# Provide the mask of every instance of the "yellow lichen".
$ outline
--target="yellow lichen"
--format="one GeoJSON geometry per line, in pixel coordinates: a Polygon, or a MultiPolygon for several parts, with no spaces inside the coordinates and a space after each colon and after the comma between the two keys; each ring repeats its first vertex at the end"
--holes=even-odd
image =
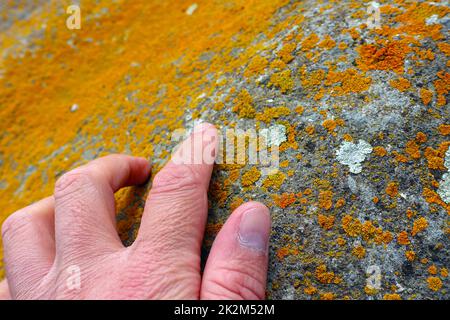
{"type": "Polygon", "coordinates": [[[349,236],[354,237],[358,236],[361,232],[362,225],[360,221],[357,219],[349,215],[345,215],[342,219],[341,224],[343,229],[349,236]]]}
{"type": "Polygon", "coordinates": [[[233,112],[237,113],[240,118],[254,118],[256,114],[256,112],[255,108],[253,104],[253,99],[247,90],[246,91],[245,89],[240,92],[238,96],[234,101],[234,105],[232,109],[233,112]]]}
{"type": "Polygon", "coordinates": [[[292,90],[294,86],[294,81],[291,76],[291,72],[289,69],[283,71],[272,74],[269,84],[274,86],[279,89],[282,93],[285,93],[292,90]]]}
{"type": "Polygon", "coordinates": [[[320,282],[326,284],[332,283],[335,277],[335,276],[334,272],[328,271],[326,265],[322,264],[316,268],[315,273],[316,277],[319,281],[320,282]]]}
{"type": "Polygon", "coordinates": [[[364,247],[360,245],[353,248],[352,253],[353,255],[359,259],[361,259],[365,257],[366,253],[366,251],[364,247]]]}
{"type": "Polygon", "coordinates": [[[395,293],[393,294],[386,294],[383,296],[383,300],[402,300],[400,295],[395,293]]]}
{"type": "Polygon", "coordinates": [[[255,167],[252,167],[251,169],[247,171],[242,175],[241,182],[242,186],[247,187],[252,185],[257,181],[258,181],[261,175],[260,171],[255,167]]]}
{"type": "Polygon", "coordinates": [[[270,189],[278,190],[281,186],[286,178],[286,175],[281,172],[277,172],[277,173],[270,175],[263,181],[263,187],[268,188],[266,189],[272,188],[270,189]]]}
{"type": "Polygon", "coordinates": [[[259,55],[256,55],[250,62],[247,67],[247,68],[244,73],[245,76],[248,77],[255,75],[258,75],[262,73],[268,65],[268,61],[266,58],[259,55]]]}
{"type": "Polygon", "coordinates": [[[269,124],[273,119],[277,119],[283,116],[288,116],[291,112],[289,108],[282,106],[278,107],[265,108],[262,113],[257,113],[256,118],[257,120],[265,122],[267,124],[269,124]]]}

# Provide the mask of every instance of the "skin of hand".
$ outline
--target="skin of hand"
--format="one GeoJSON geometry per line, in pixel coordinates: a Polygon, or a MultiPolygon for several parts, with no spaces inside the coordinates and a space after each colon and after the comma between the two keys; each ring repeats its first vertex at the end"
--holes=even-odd
{"type": "Polygon", "coordinates": [[[116,229],[114,193],[122,187],[143,184],[148,178],[152,167],[146,159],[122,155],[113,155],[98,159],[65,174],[57,181],[53,195],[12,214],[2,225],[5,267],[7,280],[0,283],[0,299],[263,299],[265,294],[268,260],[268,247],[271,224],[269,210],[262,204],[255,202],[245,203],[232,213],[215,239],[204,270],[201,275],[200,253],[208,211],[207,192],[217,148],[218,133],[214,126],[206,123],[196,127],[190,137],[184,141],[168,163],[155,177],[144,210],[137,238],[131,246],[124,248],[116,229]],[[201,161],[176,161],[187,156],[200,156],[201,161]]]}

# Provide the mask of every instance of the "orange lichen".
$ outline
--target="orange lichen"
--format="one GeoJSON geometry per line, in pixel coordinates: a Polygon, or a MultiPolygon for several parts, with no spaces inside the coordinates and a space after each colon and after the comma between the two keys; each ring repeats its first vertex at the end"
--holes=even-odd
{"type": "Polygon", "coordinates": [[[408,210],[407,208],[406,215],[409,219],[413,217],[415,214],[415,212],[413,210],[409,209],[408,210]]]}
{"type": "Polygon", "coordinates": [[[354,40],[358,39],[360,36],[360,35],[356,27],[351,27],[353,28],[345,29],[341,32],[346,33],[348,33],[352,38],[354,40]]]}
{"type": "Polygon", "coordinates": [[[345,42],[341,42],[338,44],[338,47],[340,50],[344,50],[348,48],[348,46],[345,42]]]}
{"type": "MultiPolygon", "coordinates": [[[[184,5],[176,2],[135,1],[129,2],[115,1],[108,4],[108,14],[95,14],[105,7],[104,1],[85,0],[82,6],[90,13],[81,30],[74,32],[59,27],[63,19],[43,13],[48,31],[33,46],[33,52],[3,60],[0,69],[5,69],[5,78],[0,74],[0,117],[3,123],[0,153],[8,156],[1,159],[1,179],[6,179],[6,189],[1,188],[0,200],[4,212],[12,212],[29,202],[50,194],[57,176],[71,168],[85,162],[81,151],[124,152],[163,160],[171,152],[152,147],[157,144],[166,150],[171,143],[164,132],[171,132],[191,119],[216,120],[225,125],[233,125],[234,114],[225,115],[230,108],[241,118],[250,118],[267,123],[288,115],[288,112],[277,113],[275,108],[256,109],[260,95],[241,91],[241,85],[226,89],[232,77],[271,75],[270,84],[284,93],[295,88],[297,61],[286,69],[293,59],[297,45],[303,51],[299,61],[309,56],[308,73],[318,66],[324,70],[304,88],[307,99],[317,99],[318,108],[324,107],[327,99],[338,96],[363,93],[370,88],[369,69],[401,72],[408,53],[408,78],[416,85],[423,82],[414,66],[418,59],[433,59],[431,50],[418,48],[436,39],[444,41],[432,43],[448,56],[449,48],[439,24],[425,25],[425,19],[435,14],[440,18],[445,17],[445,6],[420,4],[398,1],[390,6],[382,5],[383,25],[382,30],[370,30],[363,24],[343,31],[350,47],[339,38],[339,51],[336,57],[325,51],[334,48],[336,43],[330,36],[320,37],[311,33],[304,41],[302,31],[310,30],[300,25],[302,5],[295,6],[298,12],[279,23],[270,18],[277,9],[289,10],[287,1],[201,1],[194,16],[184,15],[184,5]],[[344,70],[353,64],[353,45],[374,46],[373,55],[361,53],[357,65],[361,72],[354,69],[344,70]],[[222,114],[211,117],[205,110],[189,110],[197,105],[203,93],[212,99],[210,108],[222,114]],[[283,32],[285,37],[275,59],[272,54],[280,41],[272,41],[276,32],[283,32]],[[21,178],[29,166],[37,164],[37,173],[21,178]],[[76,112],[68,111],[75,102],[80,106],[76,112]],[[26,179],[24,192],[18,192],[21,182],[26,179]],[[83,141],[75,142],[79,131],[83,141]],[[284,33],[293,26],[300,27],[296,30],[284,33]],[[140,109],[136,107],[143,104],[147,107],[140,109]],[[42,123],[51,123],[50,128],[42,123]]],[[[251,173],[234,170],[225,181],[211,181],[212,200],[229,204],[232,209],[244,202],[243,198],[233,197],[231,187],[241,175],[241,185],[248,188],[261,179],[259,170],[252,168],[251,173]]],[[[369,221],[363,223],[350,216],[350,221],[342,221],[344,231],[351,236],[361,235],[363,240],[389,244],[393,235],[369,221]]],[[[420,95],[425,105],[430,105],[435,91],[436,105],[445,106],[448,87],[448,74],[441,70],[434,83],[425,84],[434,90],[420,89],[420,95]]],[[[294,203],[296,198],[293,193],[280,195],[274,202],[284,209],[294,203]]],[[[285,175],[264,179],[263,187],[280,188],[285,175]]],[[[431,167],[442,168],[443,153],[428,152],[428,164],[433,156],[431,167]]],[[[446,206],[433,190],[424,189],[424,197],[431,203],[446,206]]],[[[327,230],[334,224],[334,216],[318,215],[319,225],[327,230]]],[[[264,89],[262,84],[246,78],[242,83],[253,93],[264,89]]],[[[320,207],[306,191],[299,199],[300,203],[310,202],[312,208],[320,207]]],[[[129,198],[121,191],[117,196],[119,209],[125,208],[129,198]]],[[[297,250],[290,246],[278,250],[277,255],[281,259],[297,250]]],[[[279,167],[290,175],[301,176],[291,168],[287,159],[279,167]]],[[[298,114],[315,117],[310,106],[296,108],[298,114]]],[[[392,84],[402,92],[411,88],[405,81],[397,80],[392,84]]],[[[336,122],[324,120],[324,128],[333,135],[336,130],[336,122]]],[[[409,158],[417,159],[419,147],[411,142],[409,158]]],[[[294,139],[332,139],[319,134],[315,137],[305,137],[291,133],[294,139]]],[[[128,219],[118,222],[120,229],[129,229],[133,221],[128,219]]],[[[207,232],[216,234],[221,224],[207,225],[207,232]]],[[[365,9],[351,14],[355,19],[365,19],[365,9]]],[[[320,12],[324,14],[335,4],[320,4],[320,12]]],[[[309,285],[303,292],[315,295],[318,290],[309,285]]],[[[354,213],[356,208],[350,199],[346,209],[354,213]]],[[[325,201],[321,209],[330,210],[333,203],[325,201]]],[[[362,3],[352,3],[351,8],[366,9],[362,3]]],[[[433,65],[445,69],[445,61],[435,61],[433,65]]],[[[316,133],[312,124],[305,131],[312,136],[316,133]]],[[[437,189],[437,181],[431,181],[423,184],[437,189]]],[[[12,26],[7,34],[14,34],[19,28],[12,26]]],[[[326,232],[330,240],[335,239],[336,233],[326,232]]],[[[347,241],[339,237],[336,242],[343,246],[347,241]]],[[[300,119],[295,120],[293,116],[289,118],[294,127],[300,119]]],[[[133,208],[136,220],[140,215],[137,208],[133,208]]],[[[345,134],[342,138],[351,142],[351,135],[345,134]]],[[[383,148],[377,155],[384,156],[388,153],[383,148]]],[[[408,158],[398,155],[397,159],[407,162],[408,158]]],[[[336,109],[329,116],[339,115],[340,110],[336,109]]],[[[342,99],[338,104],[345,107],[347,102],[342,99]]],[[[42,20],[33,18],[34,23],[42,24],[42,20]]],[[[436,51],[435,56],[442,59],[442,54],[436,51]]],[[[421,162],[411,163],[417,169],[421,162]]],[[[430,141],[434,143],[436,137],[430,135],[430,141]]],[[[339,199],[334,208],[341,208],[339,199]]],[[[325,292],[321,297],[334,296],[325,292]]],[[[445,116],[445,108],[438,111],[445,116]]],[[[3,50],[3,34],[0,41],[3,50]]]]}
{"type": "Polygon", "coordinates": [[[401,231],[397,236],[397,240],[398,244],[402,245],[406,245],[410,244],[410,239],[409,241],[408,233],[405,231],[401,231]]]}
{"type": "Polygon", "coordinates": [[[411,83],[406,79],[401,77],[399,79],[393,80],[390,81],[390,85],[395,88],[401,92],[403,92],[410,88],[411,87],[411,83]]]}
{"type": "Polygon", "coordinates": [[[407,251],[406,250],[405,255],[407,259],[407,260],[412,261],[414,261],[416,256],[416,253],[413,251],[407,251]]]}
{"type": "Polygon", "coordinates": [[[386,156],[387,152],[385,148],[381,146],[377,146],[373,148],[374,153],[378,156],[382,157],[386,156]]]}
{"type": "Polygon", "coordinates": [[[208,223],[206,226],[205,233],[209,236],[216,236],[219,232],[223,226],[223,223],[217,223],[211,224],[213,223],[208,223]]]}
{"type": "Polygon", "coordinates": [[[273,198],[276,205],[283,209],[289,206],[295,202],[296,201],[296,197],[295,194],[291,193],[284,193],[281,195],[274,195],[273,198]]]}
{"type": "Polygon", "coordinates": [[[284,69],[288,66],[286,64],[283,60],[279,59],[274,59],[270,64],[270,68],[275,70],[279,70],[284,69]]]}
{"type": "Polygon", "coordinates": [[[323,120],[322,126],[331,134],[335,135],[335,133],[334,131],[337,126],[337,121],[336,121],[332,119],[328,119],[324,121],[323,120]]]}
{"type": "Polygon", "coordinates": [[[329,50],[335,47],[336,46],[336,42],[328,35],[318,44],[318,46],[327,50],[329,50]]]}
{"type": "Polygon", "coordinates": [[[326,292],[320,295],[320,300],[334,300],[335,298],[335,294],[331,292],[326,292]]]}
{"type": "Polygon", "coordinates": [[[344,206],[346,202],[344,198],[341,198],[337,200],[335,204],[335,208],[340,208],[344,206]]]}
{"type": "Polygon", "coordinates": [[[365,221],[362,225],[361,229],[361,233],[363,238],[365,241],[369,241],[374,235],[378,233],[381,234],[382,232],[382,230],[375,227],[373,223],[370,221],[365,221]]]}
{"type": "Polygon", "coordinates": [[[396,197],[398,194],[398,182],[392,181],[393,182],[389,182],[386,188],[385,192],[392,198],[396,197]]]}
{"type": "Polygon", "coordinates": [[[244,203],[244,199],[243,199],[239,197],[235,198],[230,204],[230,209],[233,211],[238,208],[238,207],[244,203]]]}
{"type": "Polygon", "coordinates": [[[312,33],[312,34],[305,38],[301,43],[301,50],[304,51],[308,51],[314,48],[318,42],[319,41],[319,37],[314,33],[312,33]]]}
{"type": "Polygon", "coordinates": [[[422,194],[424,198],[428,203],[432,204],[436,204],[441,206],[445,209],[450,216],[450,205],[447,205],[440,197],[436,192],[430,189],[425,187],[422,194]]]}
{"type": "Polygon", "coordinates": [[[446,105],[446,96],[448,93],[450,89],[450,73],[442,71],[438,71],[437,75],[439,79],[438,79],[433,82],[437,95],[437,104],[438,106],[442,106],[446,105]]]}
{"type": "Polygon", "coordinates": [[[430,90],[425,88],[421,88],[420,91],[420,96],[424,105],[428,105],[432,100],[433,96],[433,92],[430,90]]]}
{"type": "Polygon", "coordinates": [[[397,73],[402,74],[404,71],[404,61],[407,55],[412,50],[407,43],[403,41],[394,41],[396,40],[385,43],[383,47],[375,44],[366,44],[357,48],[360,58],[356,60],[358,66],[362,71],[375,70],[391,70],[397,73]]]}
{"type": "Polygon", "coordinates": [[[444,159],[445,153],[450,145],[450,141],[448,141],[440,144],[437,149],[435,149],[431,147],[427,147],[424,152],[424,155],[427,160],[428,164],[429,169],[440,170],[446,170],[445,166],[444,165],[444,159]]]}
{"type": "Polygon", "coordinates": [[[319,196],[319,207],[324,209],[327,210],[331,209],[332,205],[333,196],[333,192],[329,190],[325,190],[327,191],[320,191],[319,196]]]}
{"type": "Polygon", "coordinates": [[[340,246],[344,246],[346,244],[346,240],[344,238],[340,237],[339,236],[336,240],[336,243],[340,246]]]}
{"type": "Polygon", "coordinates": [[[402,300],[400,295],[395,293],[393,294],[386,294],[383,296],[383,300],[402,300]]]}
{"type": "Polygon", "coordinates": [[[378,244],[383,244],[381,243],[388,244],[393,240],[393,236],[391,232],[389,231],[385,231],[381,232],[377,232],[376,236],[375,237],[375,242],[378,244]]]}
{"type": "Polygon", "coordinates": [[[344,133],[343,138],[345,141],[351,142],[353,141],[353,137],[349,134],[345,134],[344,133]]]}
{"type": "Polygon", "coordinates": [[[417,219],[416,219],[413,224],[413,228],[411,233],[413,237],[414,236],[418,233],[423,231],[424,230],[428,227],[428,222],[426,218],[422,217],[421,217],[417,219]]]}
{"type": "Polygon", "coordinates": [[[265,108],[263,112],[256,115],[256,119],[260,121],[262,121],[268,124],[274,119],[277,119],[283,116],[287,116],[291,113],[290,109],[284,106],[279,106],[281,107],[271,107],[265,108]]]}
{"type": "Polygon", "coordinates": [[[304,107],[302,106],[298,106],[295,108],[295,112],[299,114],[300,115],[302,115],[304,111],[304,107]]]}
{"type": "Polygon", "coordinates": [[[282,247],[279,249],[278,249],[276,254],[279,260],[281,260],[285,259],[285,257],[293,255],[298,255],[299,253],[299,252],[298,248],[291,246],[285,246],[287,247],[282,247]]]}
{"type": "Polygon", "coordinates": [[[312,295],[316,294],[318,290],[316,290],[318,289],[314,287],[310,285],[311,286],[309,286],[305,288],[304,289],[304,293],[308,295],[312,295]]]}
{"type": "Polygon", "coordinates": [[[287,63],[291,62],[294,58],[294,57],[292,54],[293,52],[296,48],[296,44],[294,43],[286,43],[280,50],[278,53],[278,55],[283,62],[287,64],[287,63]]]}
{"type": "Polygon", "coordinates": [[[348,69],[342,72],[336,71],[330,71],[327,76],[324,83],[327,86],[331,86],[331,91],[333,96],[339,96],[346,95],[352,93],[360,93],[368,90],[372,82],[372,78],[367,77],[360,73],[358,73],[356,69],[348,69]]]}
{"type": "Polygon", "coordinates": [[[442,280],[437,277],[428,277],[427,280],[428,285],[429,289],[434,290],[432,291],[437,291],[441,289],[442,287],[442,280]]]}
{"type": "Polygon", "coordinates": [[[418,159],[421,157],[420,148],[416,141],[415,140],[411,140],[406,143],[405,152],[413,159],[418,159]]]}
{"type": "Polygon", "coordinates": [[[404,163],[408,162],[408,158],[400,153],[396,151],[394,151],[391,153],[395,156],[395,160],[398,162],[400,162],[404,163]]]}
{"type": "Polygon", "coordinates": [[[446,136],[450,134],[450,124],[441,124],[438,129],[441,135],[446,136]]]}
{"type": "Polygon", "coordinates": [[[416,141],[419,143],[425,143],[427,140],[427,135],[422,132],[418,132],[416,135],[416,141]]]}
{"type": "Polygon", "coordinates": [[[328,216],[320,214],[318,216],[318,222],[321,227],[325,230],[330,230],[333,226],[334,225],[335,217],[333,216],[328,216]]]}
{"type": "Polygon", "coordinates": [[[315,127],[313,125],[309,125],[305,128],[305,132],[309,135],[311,136],[314,135],[315,131],[315,127]]]}
{"type": "Polygon", "coordinates": [[[375,288],[369,285],[367,285],[364,287],[364,291],[367,295],[371,296],[375,295],[380,291],[375,288]]]}
{"type": "Polygon", "coordinates": [[[438,272],[438,270],[436,266],[435,265],[431,265],[428,269],[429,274],[434,275],[436,275],[438,272]]]}

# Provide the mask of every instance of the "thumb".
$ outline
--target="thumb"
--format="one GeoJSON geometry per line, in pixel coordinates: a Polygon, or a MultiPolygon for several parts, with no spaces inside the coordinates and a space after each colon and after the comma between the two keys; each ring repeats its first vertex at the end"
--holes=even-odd
{"type": "Polygon", "coordinates": [[[269,209],[262,204],[255,202],[249,202],[237,208],[227,221],[215,240],[206,264],[203,277],[201,291],[201,299],[244,299],[249,300],[264,299],[265,295],[268,261],[268,246],[271,224],[269,209]]]}

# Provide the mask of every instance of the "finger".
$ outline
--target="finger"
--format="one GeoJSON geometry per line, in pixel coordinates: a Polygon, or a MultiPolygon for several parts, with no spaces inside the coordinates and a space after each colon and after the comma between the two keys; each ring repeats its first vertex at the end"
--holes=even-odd
{"type": "Polygon", "coordinates": [[[25,292],[19,288],[31,288],[37,285],[48,272],[53,264],[55,253],[54,210],[54,197],[48,197],[16,212],[9,217],[2,225],[2,236],[3,240],[5,267],[10,287],[11,296],[16,297],[18,292],[25,292]]]}
{"type": "Polygon", "coordinates": [[[7,280],[2,280],[4,281],[0,281],[0,300],[10,300],[11,298],[9,291],[9,289],[8,285],[7,280]]]}
{"type": "Polygon", "coordinates": [[[123,248],[116,229],[114,192],[123,187],[144,183],[148,177],[150,170],[150,164],[146,159],[122,155],[112,155],[97,159],[65,174],[57,181],[55,188],[55,203],[56,245],[57,254],[65,252],[69,255],[75,251],[78,255],[90,252],[98,255],[118,249],[123,248]]]}
{"type": "Polygon", "coordinates": [[[227,221],[213,243],[204,271],[201,290],[201,299],[264,299],[265,293],[268,263],[268,245],[270,233],[271,223],[269,210],[262,204],[255,202],[249,202],[237,208],[227,221]]]}
{"type": "MultiPolygon", "coordinates": [[[[203,124],[196,127],[188,139],[183,142],[178,150],[169,162],[155,177],[144,211],[138,236],[133,246],[139,254],[143,252],[149,259],[162,261],[166,264],[178,264],[185,269],[191,270],[196,277],[196,281],[200,282],[200,252],[207,215],[207,193],[217,149],[217,130],[212,124],[203,124]]],[[[196,289],[198,294],[198,283],[196,289]]]]}

